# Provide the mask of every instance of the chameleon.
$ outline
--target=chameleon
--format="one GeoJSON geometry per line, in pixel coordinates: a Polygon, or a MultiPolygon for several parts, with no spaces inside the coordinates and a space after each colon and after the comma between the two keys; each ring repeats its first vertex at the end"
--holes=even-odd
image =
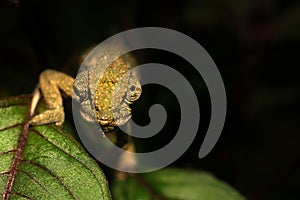
{"type": "Polygon", "coordinates": [[[37,125],[54,123],[60,127],[64,122],[65,116],[61,91],[68,96],[73,98],[80,103],[81,110],[80,113],[83,119],[89,122],[98,122],[106,133],[118,126],[123,125],[131,118],[131,110],[129,106],[140,97],[142,90],[141,86],[136,74],[130,70],[135,62],[133,56],[127,54],[117,58],[106,68],[103,65],[107,62],[103,62],[107,57],[101,57],[88,63],[85,70],[78,73],[76,79],[62,72],[51,69],[47,69],[40,74],[38,86],[41,92],[45,102],[49,109],[33,117],[30,122],[31,125],[37,125]]]}

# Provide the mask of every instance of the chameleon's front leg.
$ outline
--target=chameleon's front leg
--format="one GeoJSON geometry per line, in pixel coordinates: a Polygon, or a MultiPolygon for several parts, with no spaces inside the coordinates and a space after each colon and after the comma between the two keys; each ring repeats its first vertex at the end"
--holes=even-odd
{"type": "Polygon", "coordinates": [[[47,69],[40,74],[39,81],[39,87],[46,103],[49,108],[50,109],[40,114],[33,117],[30,122],[33,125],[39,125],[43,124],[56,123],[56,125],[62,125],[64,122],[64,111],[62,97],[60,91],[61,89],[67,95],[71,97],[73,96],[73,87],[74,79],[71,77],[61,72],[55,70],[47,69]]]}

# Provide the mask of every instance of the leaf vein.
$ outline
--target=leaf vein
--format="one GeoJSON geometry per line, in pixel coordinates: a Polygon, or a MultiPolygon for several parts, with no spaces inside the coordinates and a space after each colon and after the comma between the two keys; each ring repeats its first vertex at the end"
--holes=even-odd
{"type": "Polygon", "coordinates": [[[36,183],[44,190],[48,193],[50,192],[36,179],[30,174],[27,172],[23,170],[18,169],[17,171],[18,171],[25,174],[26,175],[33,181],[36,183]]]}
{"type": "Polygon", "coordinates": [[[18,123],[10,126],[8,126],[4,128],[0,129],[0,132],[13,128],[24,125],[24,123],[18,123]]]}
{"type": "Polygon", "coordinates": [[[32,200],[32,198],[26,195],[19,193],[14,192],[10,192],[10,195],[13,195],[20,196],[24,198],[32,200]]]}
{"type": "Polygon", "coordinates": [[[1,152],[0,151],[0,155],[3,155],[16,152],[16,150],[7,150],[9,151],[1,152]]]}
{"type": "Polygon", "coordinates": [[[21,160],[22,162],[36,167],[44,171],[49,174],[54,178],[55,178],[60,185],[63,186],[66,191],[71,195],[73,199],[77,199],[68,186],[64,184],[64,183],[60,178],[59,176],[58,176],[53,172],[44,166],[37,163],[35,163],[29,160],[21,160]]]}
{"type": "Polygon", "coordinates": [[[60,147],[58,146],[47,138],[41,133],[38,131],[34,129],[31,130],[38,135],[51,144],[55,147],[60,150],[64,153],[69,156],[76,161],[81,164],[84,168],[90,172],[97,181],[98,184],[101,191],[104,193],[102,186],[100,182],[95,174],[85,163],[81,161],[77,158],[70,154],[60,147]]]}

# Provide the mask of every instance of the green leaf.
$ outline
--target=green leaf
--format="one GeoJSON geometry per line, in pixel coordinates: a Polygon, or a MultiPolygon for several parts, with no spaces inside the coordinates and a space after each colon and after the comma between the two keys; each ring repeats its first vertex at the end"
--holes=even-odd
{"type": "Polygon", "coordinates": [[[136,199],[137,200],[164,199],[183,200],[243,200],[244,198],[237,191],[227,184],[215,178],[206,172],[198,171],[190,171],[171,168],[154,172],[131,176],[124,181],[118,181],[112,184],[112,193],[115,198],[118,197],[118,200],[136,199]]]}
{"type": "MultiPolygon", "coordinates": [[[[0,100],[0,114],[1,118],[0,123],[0,187],[3,199],[100,199],[111,199],[106,179],[103,173],[97,164],[74,139],[60,128],[54,125],[31,126],[27,125],[30,118],[29,111],[31,103],[31,96],[20,96],[0,100]]],[[[40,104],[37,109],[39,111],[45,110],[45,107],[40,104]]]]}

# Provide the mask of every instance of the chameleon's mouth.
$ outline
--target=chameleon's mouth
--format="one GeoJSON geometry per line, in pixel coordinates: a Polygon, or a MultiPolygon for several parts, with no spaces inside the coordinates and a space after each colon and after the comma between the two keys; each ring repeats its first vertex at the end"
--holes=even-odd
{"type": "Polygon", "coordinates": [[[102,126],[108,125],[111,121],[112,120],[106,120],[100,119],[99,121],[102,126]]]}
{"type": "Polygon", "coordinates": [[[118,126],[124,125],[131,117],[131,114],[126,114],[128,115],[125,115],[121,117],[110,120],[106,119],[101,119],[98,121],[101,126],[103,131],[106,133],[107,133],[113,130],[118,126]]]}
{"type": "Polygon", "coordinates": [[[124,114],[124,115],[113,118],[107,119],[103,119],[105,118],[99,119],[99,121],[100,125],[105,126],[120,126],[125,124],[131,117],[131,113],[127,113],[129,114],[124,114]]]}
{"type": "Polygon", "coordinates": [[[98,115],[98,122],[99,122],[101,126],[120,126],[125,124],[131,117],[131,111],[129,107],[127,106],[123,106],[123,107],[115,109],[111,112],[103,113],[102,111],[101,115],[98,115]]]}

